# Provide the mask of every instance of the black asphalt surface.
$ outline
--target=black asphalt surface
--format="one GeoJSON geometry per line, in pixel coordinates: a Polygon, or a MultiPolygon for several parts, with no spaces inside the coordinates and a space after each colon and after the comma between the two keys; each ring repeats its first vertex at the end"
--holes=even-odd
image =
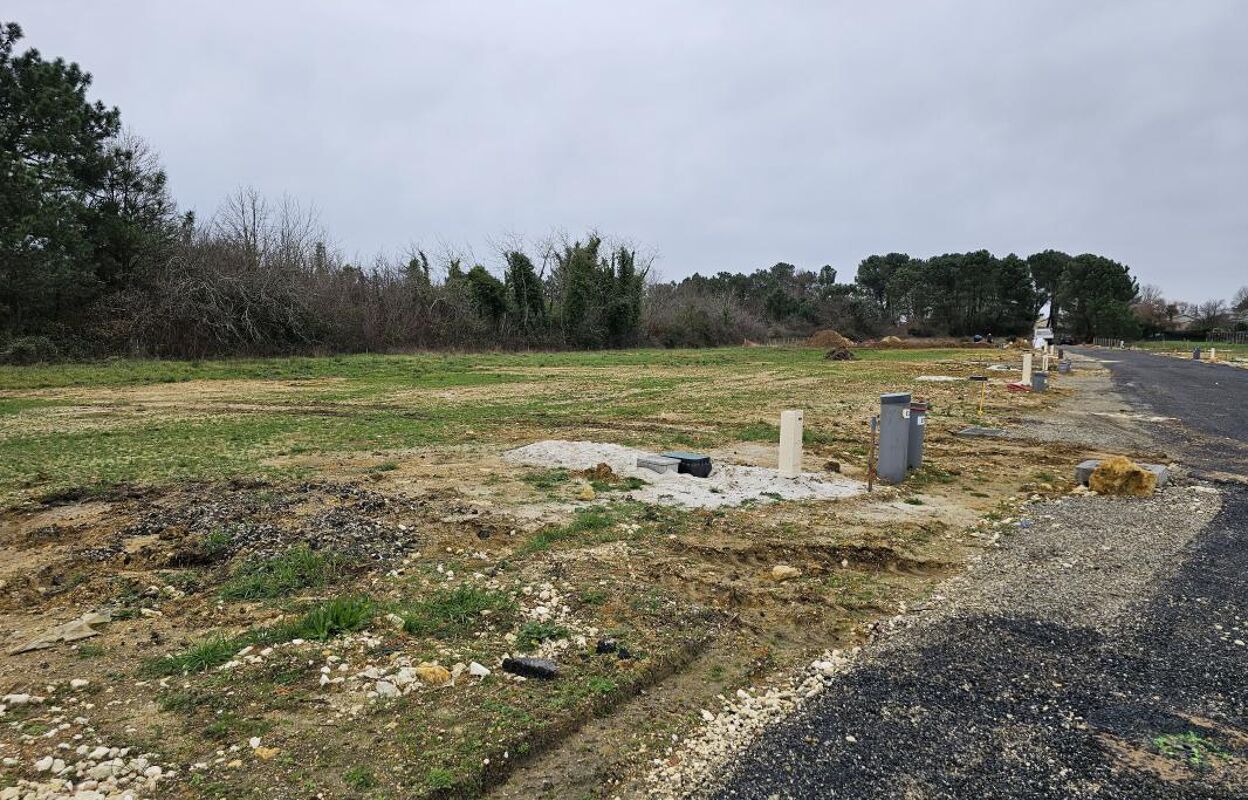
{"type": "MultiPolygon", "coordinates": [[[[1248,754],[1248,649],[1233,640],[1248,631],[1248,489],[1231,482],[1222,485],[1224,508],[1182,553],[1179,566],[1150,588],[1128,620],[1108,632],[1009,616],[959,616],[941,624],[933,646],[894,654],[849,673],[795,717],[776,727],[746,752],[718,798],[1248,798],[1248,783],[1239,783],[1248,754]],[[1167,759],[1149,751],[1157,736],[1194,734],[1219,745],[1234,768],[1230,779],[1203,766],[1166,774],[1167,759]],[[1110,743],[1130,742],[1150,765],[1137,766],[1110,743]]],[[[1190,429],[1171,436],[1212,468],[1222,453],[1242,452],[1248,372],[1145,355],[1100,352],[1132,399],[1160,414],[1185,419],[1190,429]]]]}
{"type": "Polygon", "coordinates": [[[1173,447],[1186,464],[1205,470],[1248,475],[1248,369],[1219,364],[1158,356],[1136,351],[1096,350],[1072,350],[1083,355],[1093,356],[1108,362],[1116,389],[1141,409],[1151,410],[1158,415],[1178,418],[1184,425],[1157,424],[1148,427],[1160,441],[1173,447]]]}

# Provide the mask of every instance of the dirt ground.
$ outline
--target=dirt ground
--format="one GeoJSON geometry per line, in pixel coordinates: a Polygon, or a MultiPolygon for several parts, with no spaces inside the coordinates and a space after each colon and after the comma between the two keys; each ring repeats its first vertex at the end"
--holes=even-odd
{"type": "MultiPolygon", "coordinates": [[[[756,503],[712,510],[669,508],[627,500],[628,484],[611,476],[521,467],[504,461],[497,440],[437,445],[375,455],[299,453],[273,456],[320,475],[313,479],[249,478],[122,486],[90,493],[62,492],[15,505],[0,516],[0,617],[11,651],[56,626],[96,612],[88,637],[0,657],[2,786],[68,797],[72,790],[139,797],[594,797],[619,792],[700,722],[700,712],[719,695],[759,690],[829,648],[849,648],[864,640],[874,620],[921,602],[934,585],[994,542],[992,527],[1029,498],[1066,494],[1071,464],[1097,451],[1061,442],[956,436],[969,414],[959,393],[960,412],[931,419],[925,467],[902,485],[832,502],[756,503]],[[519,677],[502,668],[507,656],[543,657],[559,664],[557,678],[519,677]]],[[[846,477],[865,479],[865,446],[859,433],[838,437],[840,422],[827,416],[805,452],[808,472],[832,466],[846,477]]],[[[1044,398],[994,391],[989,412],[993,423],[1025,425],[1068,394],[1059,385],[1044,398]]],[[[720,463],[775,465],[774,444],[737,439],[706,449],[720,463]]],[[[143,405],[227,401],[238,386],[152,388],[143,405]]],[[[630,442],[683,422],[679,419],[620,420],[630,442]]],[[[977,364],[954,362],[925,368],[966,375],[977,364]]],[[[613,427],[602,424],[584,437],[609,441],[613,427]]],[[[529,421],[511,442],[542,433],[529,421]]]]}

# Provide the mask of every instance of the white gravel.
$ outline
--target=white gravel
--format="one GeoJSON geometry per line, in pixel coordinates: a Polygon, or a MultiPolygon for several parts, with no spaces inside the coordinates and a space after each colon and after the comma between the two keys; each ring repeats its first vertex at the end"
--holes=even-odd
{"type": "Polygon", "coordinates": [[[766,502],[778,500],[832,500],[856,495],[865,492],[865,484],[836,476],[804,473],[795,478],[783,478],[777,470],[761,467],[714,463],[711,475],[706,478],[697,478],[686,474],[658,473],[636,466],[637,458],[655,453],[607,443],[554,440],[544,440],[504,453],[504,460],[521,465],[577,470],[590,469],[601,463],[607,463],[618,476],[644,480],[649,485],[626,494],[630,499],[662,505],[676,505],[694,508],[714,508],[739,505],[747,501],[766,502]]]}

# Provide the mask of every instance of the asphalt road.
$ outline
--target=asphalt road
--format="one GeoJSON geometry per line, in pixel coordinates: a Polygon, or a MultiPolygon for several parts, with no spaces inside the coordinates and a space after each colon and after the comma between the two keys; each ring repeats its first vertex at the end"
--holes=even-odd
{"type": "MultiPolygon", "coordinates": [[[[1109,622],[1065,618],[1008,603],[988,612],[952,612],[923,633],[845,675],[798,715],[775,727],[744,754],[716,798],[1248,798],[1248,501],[1248,488],[1230,481],[1213,487],[1173,487],[1151,502],[1088,498],[1048,508],[1065,524],[1048,523],[1071,542],[1109,542],[1129,527],[1136,550],[1162,538],[1159,528],[1185,518],[1185,503],[1221,493],[1221,511],[1193,524],[1192,536],[1163,559],[1165,568],[1148,574],[1109,622]],[[1147,503],[1166,504],[1173,516],[1151,515],[1147,503]]],[[[1225,467],[1227,456],[1242,457],[1248,372],[1138,354],[1100,352],[1129,398],[1158,414],[1183,420],[1159,426],[1176,450],[1210,468],[1225,467]]],[[[1068,550],[1057,541],[1047,558],[1030,555],[1032,566],[1060,574],[1068,550]]]]}
{"type": "Polygon", "coordinates": [[[1116,389],[1138,407],[1181,420],[1183,425],[1158,424],[1150,426],[1152,434],[1163,443],[1171,446],[1185,463],[1202,470],[1248,475],[1248,369],[1153,355],[1137,351],[1077,350],[1071,351],[1101,359],[1109,366],[1116,389]]]}

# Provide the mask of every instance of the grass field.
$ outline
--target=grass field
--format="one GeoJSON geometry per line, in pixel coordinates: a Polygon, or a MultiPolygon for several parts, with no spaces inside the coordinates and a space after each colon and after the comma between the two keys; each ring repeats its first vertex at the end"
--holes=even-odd
{"type": "Polygon", "coordinates": [[[540,433],[549,438],[578,438],[579,431],[609,428],[620,443],[704,448],[729,442],[759,423],[773,424],[781,409],[795,405],[807,408],[808,436],[866,422],[872,394],[903,389],[932,362],[986,358],[985,353],[936,350],[860,351],[858,362],[825,362],[814,349],[735,348],[718,350],[494,355],[353,356],[192,362],[119,361],[96,364],[0,368],[0,505],[35,495],[132,483],[151,484],[232,477],[305,477],[314,473],[317,460],[330,456],[357,460],[362,467],[417,448],[515,441],[540,433]]]}
{"type": "MultiPolygon", "coordinates": [[[[1008,394],[1001,385],[1017,373],[987,371],[988,362],[1017,364],[1016,352],[976,350],[860,350],[856,361],[827,361],[819,349],[763,348],[600,353],[358,356],[189,362],[132,361],[0,369],[0,613],[12,645],[91,610],[111,617],[95,638],[0,659],[0,691],[46,695],[74,721],[57,734],[89,746],[131,747],[167,769],[156,794],[192,798],[475,797],[519,772],[517,796],[532,796],[550,782],[562,797],[608,797],[614,779],[641,780],[647,766],[725,696],[778,680],[826,649],[861,642],[870,621],[916,602],[978,547],[983,526],[1004,526],[1023,497],[1066,490],[1059,478],[1074,455],[1039,443],[962,439],[951,432],[970,421],[995,424],[1040,411],[1064,393],[1008,394]],[[708,451],[719,461],[774,466],[780,411],[805,409],[805,469],[845,482],[865,477],[870,417],[890,391],[910,391],[931,402],[926,466],[901,486],[826,502],[751,502],[728,508],[694,509],[640,502],[633,479],[592,471],[519,467],[500,458],[504,450],[546,438],[708,451]],[[556,658],[561,671],[556,680],[518,680],[501,668],[507,654],[556,658]],[[919,381],[921,374],[963,378],[980,372],[994,377],[985,417],[976,417],[978,384],[919,381]],[[780,582],[771,575],[779,563],[797,567],[799,575],[780,582]],[[464,671],[473,662],[491,671],[484,677],[464,671]]],[[[51,753],[42,705],[8,709],[0,749],[17,760],[0,769],[0,787],[48,777],[26,767],[51,753]]]]}
{"type": "Polygon", "coordinates": [[[1203,354],[1207,354],[1210,348],[1215,348],[1220,355],[1239,358],[1248,357],[1248,344],[1233,344],[1222,342],[1214,342],[1172,339],[1163,341],[1157,340],[1143,340],[1132,343],[1131,347],[1157,352],[1185,354],[1189,356],[1194,348],[1200,348],[1203,354]]]}

